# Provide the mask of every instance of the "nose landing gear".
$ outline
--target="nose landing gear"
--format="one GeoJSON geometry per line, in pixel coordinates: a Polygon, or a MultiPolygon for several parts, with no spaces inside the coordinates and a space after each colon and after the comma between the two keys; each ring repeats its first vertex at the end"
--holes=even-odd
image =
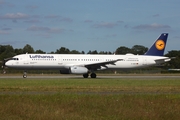
{"type": "Polygon", "coordinates": [[[27,73],[28,72],[24,71],[23,76],[23,78],[27,78],[27,73]]]}

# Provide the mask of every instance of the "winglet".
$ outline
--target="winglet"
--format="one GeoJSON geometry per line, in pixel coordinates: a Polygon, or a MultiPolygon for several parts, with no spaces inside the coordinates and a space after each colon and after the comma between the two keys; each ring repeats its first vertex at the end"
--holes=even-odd
{"type": "Polygon", "coordinates": [[[164,55],[164,51],[166,46],[166,42],[168,37],[168,33],[162,33],[160,36],[154,43],[151,47],[144,55],[148,55],[159,56],[163,56],[164,55]]]}

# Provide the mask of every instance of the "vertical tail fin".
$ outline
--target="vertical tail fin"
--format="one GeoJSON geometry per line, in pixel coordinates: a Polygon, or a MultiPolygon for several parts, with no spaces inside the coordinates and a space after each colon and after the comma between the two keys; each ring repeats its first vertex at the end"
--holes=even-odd
{"type": "Polygon", "coordinates": [[[165,55],[164,54],[164,51],[166,46],[166,42],[168,37],[168,33],[162,33],[160,36],[154,43],[151,47],[145,54],[146,55],[161,56],[165,55]]]}

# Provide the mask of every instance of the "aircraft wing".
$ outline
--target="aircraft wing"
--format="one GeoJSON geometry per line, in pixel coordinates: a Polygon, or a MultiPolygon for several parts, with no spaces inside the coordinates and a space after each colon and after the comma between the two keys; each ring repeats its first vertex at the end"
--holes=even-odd
{"type": "Polygon", "coordinates": [[[95,63],[89,64],[87,64],[83,65],[87,68],[91,70],[96,70],[102,68],[100,67],[105,67],[106,69],[106,65],[110,64],[113,65],[117,65],[115,64],[117,61],[121,61],[124,59],[118,59],[116,60],[108,61],[95,63]]]}

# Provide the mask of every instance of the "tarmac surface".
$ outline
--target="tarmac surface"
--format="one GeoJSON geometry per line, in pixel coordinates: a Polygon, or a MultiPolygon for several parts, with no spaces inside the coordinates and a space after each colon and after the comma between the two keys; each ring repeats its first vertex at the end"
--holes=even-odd
{"type": "MultiPolygon", "coordinates": [[[[117,78],[115,79],[119,78],[132,79],[148,79],[146,80],[151,79],[180,79],[180,75],[161,75],[163,74],[159,75],[131,75],[133,74],[129,75],[128,74],[126,75],[117,75],[119,76],[115,75],[114,76],[112,75],[103,75],[105,76],[101,75],[97,76],[97,80],[98,79],[109,78],[113,78],[111,79],[117,78]]],[[[65,79],[64,78],[68,79],[77,78],[87,79],[88,78],[83,78],[83,76],[79,75],[58,75],[60,76],[56,75],[30,75],[26,77],[28,78],[24,78],[20,75],[7,75],[7,74],[5,75],[1,74],[0,77],[0,79],[7,78],[15,78],[30,79],[52,79],[54,78],[59,79],[57,78],[61,79],[65,79]]],[[[92,79],[96,79],[96,78],[90,78],[92,79]]]]}

